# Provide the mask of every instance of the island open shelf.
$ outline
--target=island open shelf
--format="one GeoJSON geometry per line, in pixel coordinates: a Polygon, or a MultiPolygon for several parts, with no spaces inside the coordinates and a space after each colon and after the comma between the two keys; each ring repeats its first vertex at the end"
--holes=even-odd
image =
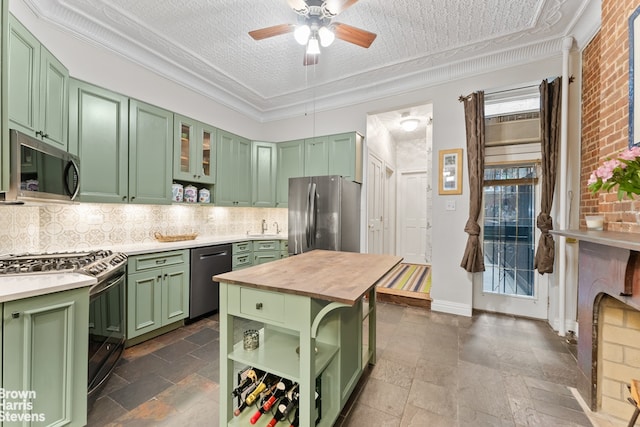
{"type": "MultiPolygon", "coordinates": [[[[375,363],[375,283],[401,261],[401,257],[318,250],[214,277],[220,284],[220,426],[250,426],[250,418],[257,409],[255,405],[245,409],[237,418],[233,414],[235,399],[230,394],[237,382],[238,367],[250,366],[299,383],[299,396],[298,411],[301,427],[316,426],[316,419],[320,418],[318,426],[329,427],[334,424],[368,363],[375,363]],[[243,325],[254,325],[259,321],[259,347],[252,350],[245,350],[242,341],[238,336],[243,325]],[[316,410],[315,392],[319,389],[320,412],[316,410]]],[[[266,425],[273,415],[264,414],[255,426],[266,425]]]]}
{"type": "MultiPolygon", "coordinates": [[[[257,368],[288,379],[295,382],[300,382],[300,358],[297,350],[300,341],[299,336],[270,329],[266,327],[259,330],[259,347],[254,350],[244,350],[242,341],[235,343],[233,351],[229,353],[228,358],[238,363],[257,368]]],[[[339,350],[338,346],[329,344],[316,340],[316,344],[315,371],[322,372],[339,350]]]]}

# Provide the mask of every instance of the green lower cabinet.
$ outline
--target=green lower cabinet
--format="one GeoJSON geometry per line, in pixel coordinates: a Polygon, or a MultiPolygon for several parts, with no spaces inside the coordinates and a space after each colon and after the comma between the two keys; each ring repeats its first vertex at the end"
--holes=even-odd
{"type": "Polygon", "coordinates": [[[187,317],[189,313],[189,250],[141,255],[129,258],[131,267],[127,279],[127,338],[131,339],[179,321],[187,317]]]}
{"type": "Polygon", "coordinates": [[[85,426],[87,421],[88,334],[89,313],[89,287],[77,289],[3,303],[3,373],[2,386],[5,392],[23,393],[26,398],[5,398],[3,412],[3,426],[41,425],[46,426],[85,426]],[[9,409],[8,403],[23,404],[27,411],[9,409]],[[18,416],[31,416],[31,423],[18,421],[18,416]]]}
{"type": "Polygon", "coordinates": [[[274,261],[281,258],[280,251],[280,241],[272,240],[260,240],[258,241],[253,241],[253,264],[258,265],[274,261]]]}
{"type": "Polygon", "coordinates": [[[244,241],[240,242],[233,243],[232,250],[232,270],[238,270],[244,268],[249,267],[253,265],[253,248],[252,241],[244,241]]]}

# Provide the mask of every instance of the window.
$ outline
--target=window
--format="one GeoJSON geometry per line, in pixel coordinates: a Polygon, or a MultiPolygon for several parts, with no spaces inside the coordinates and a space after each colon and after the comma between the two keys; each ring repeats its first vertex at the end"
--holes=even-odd
{"type": "Polygon", "coordinates": [[[536,192],[537,188],[537,163],[524,163],[519,165],[507,164],[490,165],[485,167],[483,199],[484,203],[483,234],[483,251],[486,270],[483,275],[483,292],[530,297],[535,296],[535,280],[534,267],[536,227],[535,221],[537,208],[536,192]]]}

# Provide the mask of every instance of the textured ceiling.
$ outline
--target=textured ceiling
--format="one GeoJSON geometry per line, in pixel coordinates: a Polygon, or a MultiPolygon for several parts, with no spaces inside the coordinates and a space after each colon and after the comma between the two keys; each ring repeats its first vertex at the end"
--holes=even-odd
{"type": "Polygon", "coordinates": [[[562,38],[569,34],[590,0],[360,0],[332,20],[375,32],[378,36],[368,50],[340,40],[323,49],[316,66],[302,66],[304,48],[296,43],[291,33],[256,41],[248,35],[248,31],[285,23],[296,23],[297,15],[284,0],[28,0],[23,0],[40,18],[54,23],[80,36],[102,45],[251,117],[264,121],[296,115],[313,98],[317,109],[337,107],[415,89],[440,81],[560,52],[562,38]]]}

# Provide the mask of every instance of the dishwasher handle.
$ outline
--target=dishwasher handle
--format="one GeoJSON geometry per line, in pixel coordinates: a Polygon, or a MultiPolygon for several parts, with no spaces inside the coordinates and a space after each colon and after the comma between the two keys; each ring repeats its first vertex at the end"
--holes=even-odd
{"type": "Polygon", "coordinates": [[[203,254],[200,254],[199,259],[202,260],[209,258],[216,257],[225,256],[229,255],[229,251],[227,250],[224,250],[220,251],[203,254]]]}

